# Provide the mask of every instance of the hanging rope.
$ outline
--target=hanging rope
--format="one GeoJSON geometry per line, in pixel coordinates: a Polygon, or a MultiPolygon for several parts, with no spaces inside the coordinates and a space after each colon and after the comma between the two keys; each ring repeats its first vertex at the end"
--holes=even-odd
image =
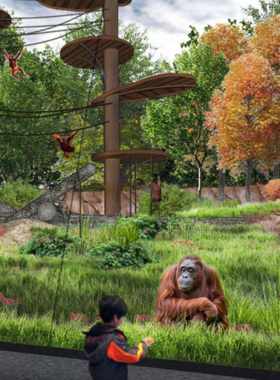
{"type": "Polygon", "coordinates": [[[70,207],[67,224],[66,232],[65,236],[63,253],[62,255],[60,268],[58,280],[58,283],[55,296],[53,312],[52,317],[51,327],[49,335],[48,346],[50,346],[51,337],[52,333],[54,318],[56,309],[57,299],[59,289],[61,280],[61,277],[64,260],[64,255],[66,247],[66,243],[68,235],[69,227],[70,223],[70,219],[75,189],[76,177],[79,176],[78,172],[79,170],[79,166],[82,148],[83,142],[83,138],[81,141],[79,154],[76,172],[76,176],[75,175],[74,181],[72,195],[70,207]]]}
{"type": "MultiPolygon", "coordinates": [[[[46,16],[40,16],[24,17],[12,17],[12,20],[19,19],[21,20],[26,19],[42,19],[51,18],[64,17],[68,17],[72,16],[71,12],[69,15],[69,13],[67,14],[60,15],[46,16]]],[[[10,18],[1,18],[0,16],[0,20],[10,20],[10,18]]],[[[79,15],[83,15],[83,13],[79,13],[79,15]]],[[[89,11],[92,12],[94,11],[89,11]]]]}
{"type": "MultiPolygon", "coordinates": [[[[91,108],[91,106],[86,106],[84,107],[76,108],[66,109],[52,110],[44,111],[40,110],[36,111],[24,111],[10,110],[6,110],[0,109],[0,112],[4,112],[19,113],[25,113],[29,114],[36,113],[50,113],[67,112],[72,112],[80,110],[85,110],[83,109],[91,108]]],[[[3,116],[5,116],[4,114],[3,116]]]]}
{"type": "MultiPolygon", "coordinates": [[[[65,32],[69,31],[68,27],[67,29],[54,30],[50,30],[46,32],[44,32],[42,28],[42,30],[37,30],[34,32],[27,33],[13,34],[7,34],[0,36],[3,38],[15,38],[25,36],[37,36],[42,34],[55,33],[65,32]]],[[[64,26],[67,26],[81,24],[83,24],[83,26],[71,29],[70,28],[71,32],[75,32],[84,28],[88,28],[90,25],[95,24],[99,24],[102,22],[98,20],[97,21],[93,21],[86,23],[81,23],[81,22],[73,24],[68,24],[64,26]]],[[[34,28],[32,27],[26,26],[23,28],[34,28]]],[[[105,22],[108,21],[110,20],[105,20],[105,22]]]]}
{"type": "Polygon", "coordinates": [[[15,132],[11,133],[0,133],[0,135],[4,136],[8,136],[25,137],[40,136],[45,135],[60,134],[60,135],[64,133],[65,132],[71,132],[88,129],[92,128],[96,126],[103,125],[107,123],[108,123],[108,121],[105,121],[98,123],[87,127],[77,128],[74,130],[65,130],[57,132],[45,132],[41,133],[23,134],[15,132]]]}

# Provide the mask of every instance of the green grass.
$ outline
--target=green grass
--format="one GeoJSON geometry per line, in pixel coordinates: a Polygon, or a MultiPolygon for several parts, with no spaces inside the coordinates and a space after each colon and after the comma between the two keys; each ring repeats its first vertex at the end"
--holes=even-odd
{"type": "Polygon", "coordinates": [[[202,219],[208,217],[234,217],[254,215],[264,215],[269,213],[274,212],[280,211],[280,202],[271,202],[260,204],[248,204],[231,207],[218,203],[212,203],[209,205],[202,204],[194,207],[190,210],[176,213],[179,215],[190,217],[195,217],[198,219],[202,219]]]}
{"type": "MultiPolygon", "coordinates": [[[[78,255],[74,252],[64,260],[56,311],[52,346],[82,349],[84,340],[82,332],[90,328],[69,320],[70,313],[86,314],[91,318],[98,313],[98,302],[104,296],[109,294],[121,296],[126,302],[128,307],[126,322],[122,327],[129,338],[131,344],[136,344],[145,336],[153,336],[156,342],[149,351],[149,357],[198,362],[280,371],[279,353],[280,349],[280,301],[277,297],[280,292],[280,246],[271,245],[279,242],[275,235],[266,233],[261,226],[238,226],[227,228],[198,225],[194,234],[186,240],[201,246],[200,252],[196,247],[180,247],[172,248],[174,241],[152,241],[148,243],[152,252],[160,257],[160,263],[146,265],[144,269],[126,268],[106,270],[96,268],[97,258],[78,255]],[[214,334],[198,326],[190,326],[183,332],[178,328],[162,328],[148,323],[142,324],[134,323],[135,314],[153,314],[155,297],[162,274],[168,266],[177,262],[186,254],[198,254],[204,262],[213,267],[220,277],[229,303],[229,314],[230,324],[251,324],[252,331],[243,333],[232,330],[227,334],[214,334]]],[[[0,323],[0,340],[21,343],[47,345],[51,319],[61,262],[60,258],[36,258],[31,255],[19,255],[7,252],[1,247],[0,252],[0,291],[8,298],[19,299],[23,302],[12,312],[1,306],[0,323]],[[43,266],[50,266],[46,271],[35,271],[43,266]],[[10,268],[18,265],[22,268],[12,272],[10,268]]],[[[183,237],[177,240],[187,239],[183,237]]]]}

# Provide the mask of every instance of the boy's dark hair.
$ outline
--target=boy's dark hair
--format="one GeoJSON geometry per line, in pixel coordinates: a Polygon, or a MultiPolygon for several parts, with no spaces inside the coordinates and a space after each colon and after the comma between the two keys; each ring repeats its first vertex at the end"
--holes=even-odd
{"type": "Polygon", "coordinates": [[[105,323],[108,323],[112,321],[115,314],[118,318],[120,318],[126,315],[127,311],[127,307],[124,301],[118,296],[106,296],[104,297],[103,297],[99,304],[99,314],[102,319],[105,323]]]}

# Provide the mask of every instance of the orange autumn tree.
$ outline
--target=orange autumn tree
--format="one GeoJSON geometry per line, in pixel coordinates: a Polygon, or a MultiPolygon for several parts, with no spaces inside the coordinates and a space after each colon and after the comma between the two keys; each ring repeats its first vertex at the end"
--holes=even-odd
{"type": "MultiPolygon", "coordinates": [[[[280,14],[273,14],[255,27],[255,33],[250,43],[250,49],[260,55],[268,59],[274,72],[279,76],[280,70],[280,14]]],[[[275,162],[273,173],[273,178],[279,178],[279,162],[275,162]]],[[[270,144],[275,147],[275,143],[270,144]]]]}
{"type": "Polygon", "coordinates": [[[255,27],[255,32],[250,42],[249,46],[252,51],[262,56],[267,59],[270,63],[273,69],[277,73],[279,73],[280,65],[280,15],[276,14],[271,15],[271,16],[255,27]]]}
{"type": "Polygon", "coordinates": [[[204,43],[209,43],[212,47],[215,54],[223,53],[227,59],[227,63],[230,64],[234,60],[238,59],[241,55],[247,52],[248,46],[248,40],[245,36],[245,32],[238,27],[239,26],[234,27],[229,24],[224,24],[218,23],[215,27],[208,30],[202,34],[201,39],[204,43]]]}
{"type": "Polygon", "coordinates": [[[211,139],[210,144],[215,145],[221,158],[219,165],[221,169],[230,169],[232,175],[239,175],[246,167],[246,200],[250,203],[250,174],[253,162],[259,168],[272,167],[274,159],[279,159],[280,151],[276,149],[274,157],[270,154],[267,145],[274,141],[274,136],[279,133],[280,100],[279,95],[279,90],[280,86],[278,77],[274,73],[270,65],[268,60],[258,55],[252,54],[245,54],[231,64],[231,69],[225,78],[222,91],[216,91],[211,102],[211,107],[216,125],[215,135],[211,139]]]}

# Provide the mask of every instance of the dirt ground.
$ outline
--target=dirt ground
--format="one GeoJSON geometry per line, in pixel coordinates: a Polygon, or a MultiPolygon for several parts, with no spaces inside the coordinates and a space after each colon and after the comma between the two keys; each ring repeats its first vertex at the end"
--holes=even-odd
{"type": "Polygon", "coordinates": [[[7,245],[5,246],[14,245],[24,245],[28,243],[31,236],[30,228],[33,226],[38,226],[43,228],[47,227],[51,228],[55,226],[47,223],[32,219],[19,219],[6,223],[2,223],[1,226],[4,229],[8,231],[2,236],[0,236],[0,245],[7,245]]]}

